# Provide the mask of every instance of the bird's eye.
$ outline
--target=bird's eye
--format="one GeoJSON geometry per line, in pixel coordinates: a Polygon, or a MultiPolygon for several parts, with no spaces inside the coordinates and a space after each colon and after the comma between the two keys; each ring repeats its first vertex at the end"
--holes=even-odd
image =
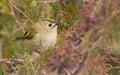
{"type": "Polygon", "coordinates": [[[49,27],[53,26],[51,25],[53,24],[48,24],[49,27]]]}

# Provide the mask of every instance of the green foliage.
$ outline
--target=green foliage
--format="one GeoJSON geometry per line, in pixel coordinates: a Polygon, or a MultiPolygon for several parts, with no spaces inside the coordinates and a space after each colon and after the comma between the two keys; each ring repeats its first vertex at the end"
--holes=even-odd
{"type": "MultiPolygon", "coordinates": [[[[34,24],[31,23],[25,16],[25,15],[29,17],[33,22],[34,23],[41,19],[47,18],[51,18],[55,20],[60,23],[59,28],[58,42],[54,48],[59,49],[60,45],[64,43],[65,38],[67,34],[63,31],[69,29],[69,27],[75,25],[77,21],[85,20],[88,16],[86,17],[81,17],[87,15],[90,13],[88,12],[94,13],[90,11],[83,12],[81,8],[82,8],[84,4],[82,0],[62,0],[57,2],[43,3],[45,1],[41,0],[12,0],[12,3],[19,9],[24,13],[22,13],[14,7],[14,16],[16,16],[16,18],[11,15],[11,10],[8,4],[8,1],[4,0],[1,0],[0,3],[0,39],[0,43],[2,46],[2,48],[0,48],[0,52],[2,53],[7,52],[8,54],[4,56],[4,55],[0,58],[12,58],[14,57],[19,58],[23,60],[22,64],[18,64],[14,67],[18,69],[14,69],[16,75],[20,72],[22,72],[26,75],[30,75],[41,74],[45,67],[48,62],[48,58],[51,53],[54,52],[52,49],[46,50],[46,51],[41,48],[40,51],[41,54],[39,58],[34,57],[31,52],[25,45],[25,40],[13,41],[15,38],[24,34],[16,22],[16,19],[18,19],[19,23],[27,30],[34,34],[34,24]],[[81,14],[80,11],[84,13],[88,13],[88,14],[81,14]]],[[[114,10],[111,5],[107,5],[106,10],[104,10],[102,6],[104,5],[103,0],[98,1],[99,5],[96,6],[96,11],[94,11],[95,15],[98,17],[104,18],[104,16],[100,16],[101,14],[106,16],[105,14],[107,14],[107,18],[105,20],[103,23],[98,24],[99,26],[95,28],[96,23],[92,22],[94,26],[90,28],[88,26],[89,30],[85,31],[83,36],[80,37],[84,38],[82,40],[81,46],[83,50],[88,51],[92,50],[93,52],[91,57],[89,57],[95,60],[99,54],[101,59],[96,62],[95,63],[92,59],[88,62],[95,64],[93,65],[87,66],[86,71],[88,71],[88,75],[96,75],[95,69],[90,69],[91,67],[89,66],[96,67],[101,67],[101,70],[107,64],[109,64],[115,66],[120,66],[120,64],[113,61],[103,62],[110,57],[104,53],[103,45],[104,46],[112,53],[114,57],[119,58],[120,56],[120,38],[119,40],[120,34],[120,21],[119,23],[120,17],[120,11],[118,10],[114,10]],[[107,12],[107,13],[101,13],[102,9],[107,12]],[[102,60],[102,55],[107,59],[102,60]],[[96,39],[100,39],[97,44],[96,39]],[[109,11],[108,10],[112,11],[112,12],[108,14],[109,11]],[[96,48],[91,48],[91,47],[95,47],[96,48]]],[[[1,62],[0,64],[0,75],[6,75],[7,71],[3,66],[1,62]]],[[[119,70],[115,69],[108,73],[110,73],[113,75],[119,75],[119,70]]],[[[85,22],[81,24],[86,25],[88,21],[83,22],[85,22]]],[[[98,21],[100,20],[98,19],[94,19],[98,21]]],[[[60,55],[62,55],[62,51],[60,55]]],[[[60,66],[61,68],[61,64],[59,64],[60,66]]],[[[63,61],[62,64],[64,63],[63,61]]]]}

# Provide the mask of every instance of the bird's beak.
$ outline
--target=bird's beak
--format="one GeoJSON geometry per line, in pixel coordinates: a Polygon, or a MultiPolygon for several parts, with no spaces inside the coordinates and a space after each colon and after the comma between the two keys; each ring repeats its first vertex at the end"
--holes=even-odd
{"type": "Polygon", "coordinates": [[[56,27],[56,26],[60,25],[60,23],[56,23],[52,28],[56,27]]]}

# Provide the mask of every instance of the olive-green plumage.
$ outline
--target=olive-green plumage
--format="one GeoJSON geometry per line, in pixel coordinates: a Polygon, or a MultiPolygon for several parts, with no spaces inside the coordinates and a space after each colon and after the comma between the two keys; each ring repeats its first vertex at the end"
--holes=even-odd
{"type": "Polygon", "coordinates": [[[48,49],[49,47],[53,47],[56,42],[57,38],[57,28],[58,26],[56,25],[59,25],[52,20],[48,19],[45,20],[41,20],[34,24],[34,29],[36,33],[33,35],[32,35],[27,31],[23,36],[16,38],[16,40],[23,39],[28,39],[24,41],[28,42],[27,43],[27,45],[30,49],[35,50],[39,50],[39,46],[41,45],[44,49],[48,49]]]}

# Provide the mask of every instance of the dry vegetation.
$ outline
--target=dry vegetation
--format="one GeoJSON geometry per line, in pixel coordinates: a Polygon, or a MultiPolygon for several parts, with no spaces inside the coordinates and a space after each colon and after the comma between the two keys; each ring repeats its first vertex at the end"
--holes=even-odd
{"type": "Polygon", "coordinates": [[[1,53],[0,66],[0,75],[6,75],[10,74],[15,75],[120,75],[120,38],[120,0],[45,0],[35,0],[37,1],[31,0],[1,0],[0,3],[0,49],[1,53]],[[58,37],[58,41],[54,48],[50,48],[49,50],[43,50],[41,47],[40,50],[41,56],[37,59],[26,46],[24,43],[25,40],[15,41],[13,41],[14,38],[25,33],[27,29],[34,33],[32,29],[33,23],[40,19],[46,18],[46,17],[54,19],[59,22],[60,22],[61,26],[60,24],[58,32],[59,33],[58,37]]]}

